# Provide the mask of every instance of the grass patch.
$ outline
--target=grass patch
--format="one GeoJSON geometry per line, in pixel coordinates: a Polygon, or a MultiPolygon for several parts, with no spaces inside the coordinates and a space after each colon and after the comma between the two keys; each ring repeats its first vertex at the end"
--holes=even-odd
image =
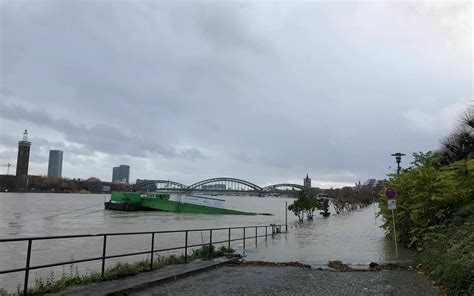
{"type": "MultiPolygon", "coordinates": [[[[35,284],[33,288],[28,289],[28,295],[40,295],[50,293],[55,293],[74,286],[86,285],[103,281],[119,279],[129,276],[136,275],[141,272],[150,271],[150,259],[144,259],[133,263],[123,262],[119,262],[113,266],[106,269],[104,273],[103,279],[100,272],[92,272],[80,275],[77,266],[70,264],[68,274],[63,266],[63,272],[57,280],[53,271],[47,279],[39,278],[35,278],[35,284]]],[[[220,257],[227,253],[231,253],[236,252],[231,248],[223,247],[216,249],[214,245],[206,245],[194,250],[188,256],[188,262],[199,259],[220,257]]],[[[162,256],[157,256],[153,263],[153,270],[159,269],[169,265],[184,264],[185,260],[184,255],[171,255],[166,257],[162,256]]],[[[20,295],[24,294],[19,285],[16,293],[10,293],[5,290],[0,288],[0,296],[20,295]]]]}
{"type": "Polygon", "coordinates": [[[456,211],[448,223],[438,226],[432,228],[424,237],[422,246],[418,248],[417,259],[422,264],[422,268],[430,274],[432,278],[440,283],[448,289],[450,294],[457,295],[474,295],[474,203],[470,203],[456,211]]]}

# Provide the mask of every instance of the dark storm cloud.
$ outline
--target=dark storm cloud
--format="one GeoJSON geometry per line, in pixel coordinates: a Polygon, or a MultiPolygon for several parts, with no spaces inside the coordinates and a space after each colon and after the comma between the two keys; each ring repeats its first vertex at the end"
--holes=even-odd
{"type": "MultiPolygon", "coordinates": [[[[88,126],[74,124],[66,119],[56,119],[42,109],[29,110],[19,105],[8,105],[0,102],[0,106],[3,111],[3,118],[13,120],[21,118],[23,120],[33,124],[54,129],[63,133],[66,135],[65,139],[74,143],[85,143],[90,150],[83,149],[82,152],[86,152],[99,151],[104,153],[125,154],[133,156],[144,157],[150,154],[158,154],[167,157],[183,157],[188,159],[199,158],[204,158],[203,154],[197,148],[186,149],[179,151],[172,147],[163,146],[152,139],[145,139],[142,135],[125,133],[112,126],[104,124],[99,124],[88,126]]],[[[62,148],[66,147],[63,143],[37,138],[35,143],[41,147],[45,146],[62,148]]],[[[12,140],[10,136],[8,140],[12,140]]]]}
{"type": "MultiPolygon", "coordinates": [[[[469,18],[470,3],[433,6],[429,3],[402,5],[364,3],[212,2],[7,1],[2,4],[1,37],[1,98],[2,146],[13,148],[23,129],[33,124],[38,147],[62,147],[77,164],[82,157],[93,159],[99,174],[109,175],[110,167],[126,161],[137,168],[135,177],[176,178],[185,184],[206,177],[225,175],[245,178],[258,183],[299,179],[308,172],[314,180],[351,182],[370,177],[383,177],[392,161],[389,155],[396,151],[409,152],[437,148],[439,138],[448,132],[455,115],[472,93],[471,53],[470,40],[472,22],[469,18]]],[[[73,172],[88,176],[82,167],[73,172]]]]}

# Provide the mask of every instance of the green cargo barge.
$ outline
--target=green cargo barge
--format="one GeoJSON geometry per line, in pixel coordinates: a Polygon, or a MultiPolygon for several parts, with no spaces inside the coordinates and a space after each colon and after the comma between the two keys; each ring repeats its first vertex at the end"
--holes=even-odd
{"type": "MultiPolygon", "coordinates": [[[[153,210],[171,212],[190,213],[213,214],[236,215],[258,215],[254,213],[234,210],[211,206],[171,200],[169,193],[142,194],[135,192],[112,192],[111,199],[109,202],[105,202],[105,209],[108,210],[133,211],[144,210],[153,210]]],[[[222,200],[204,197],[193,197],[205,200],[206,202],[211,201],[224,201],[222,200]]]]}

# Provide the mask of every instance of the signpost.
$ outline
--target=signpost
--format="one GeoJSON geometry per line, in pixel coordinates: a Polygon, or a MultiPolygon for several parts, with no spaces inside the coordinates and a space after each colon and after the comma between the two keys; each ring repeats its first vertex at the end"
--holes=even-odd
{"type": "Polygon", "coordinates": [[[394,237],[395,247],[397,255],[398,255],[398,249],[396,237],[396,232],[394,215],[394,211],[396,208],[396,197],[397,193],[395,189],[391,187],[388,187],[385,191],[385,195],[387,199],[387,206],[390,211],[391,209],[392,214],[392,218],[393,224],[394,234],[393,232],[394,237]]]}

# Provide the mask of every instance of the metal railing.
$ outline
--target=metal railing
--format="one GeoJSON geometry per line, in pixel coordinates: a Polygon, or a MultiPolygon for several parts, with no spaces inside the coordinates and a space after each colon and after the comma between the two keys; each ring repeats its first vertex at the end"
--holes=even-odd
{"type": "Polygon", "coordinates": [[[138,232],[108,233],[94,234],[72,235],[37,237],[0,239],[0,243],[27,241],[26,263],[24,268],[17,268],[5,270],[0,270],[0,274],[4,274],[20,272],[25,272],[23,289],[23,294],[27,294],[28,288],[29,274],[30,270],[34,270],[79,263],[101,260],[101,277],[104,278],[105,274],[105,267],[106,259],[140,255],[150,255],[150,270],[153,270],[153,258],[154,253],[184,249],[184,261],[188,263],[188,249],[205,246],[209,245],[209,258],[212,258],[212,244],[218,244],[227,243],[230,250],[231,242],[242,240],[244,250],[246,247],[246,240],[251,239],[255,239],[256,246],[259,237],[267,237],[281,232],[282,228],[285,227],[285,232],[289,231],[287,225],[283,225],[271,224],[272,225],[211,228],[201,229],[179,230],[154,231],[138,232]],[[30,265],[33,241],[55,240],[59,239],[86,238],[103,236],[102,251],[102,256],[83,259],[66,261],[32,266],[30,265]],[[106,255],[107,243],[107,238],[114,236],[127,236],[130,235],[151,235],[151,247],[149,251],[145,251],[112,255],[106,255]],[[167,233],[185,233],[184,246],[159,249],[155,249],[155,234],[164,234],[167,233]],[[192,232],[206,232],[209,231],[209,242],[198,244],[188,244],[188,234],[192,232]],[[218,231],[228,230],[227,240],[213,241],[212,238],[213,231],[218,231]],[[242,229],[243,237],[235,238],[231,238],[232,230],[242,229]],[[246,237],[246,229],[255,229],[255,236],[246,237]],[[265,234],[258,235],[258,229],[265,229],[265,234]],[[271,233],[268,232],[268,228],[271,228],[271,233]]]}

